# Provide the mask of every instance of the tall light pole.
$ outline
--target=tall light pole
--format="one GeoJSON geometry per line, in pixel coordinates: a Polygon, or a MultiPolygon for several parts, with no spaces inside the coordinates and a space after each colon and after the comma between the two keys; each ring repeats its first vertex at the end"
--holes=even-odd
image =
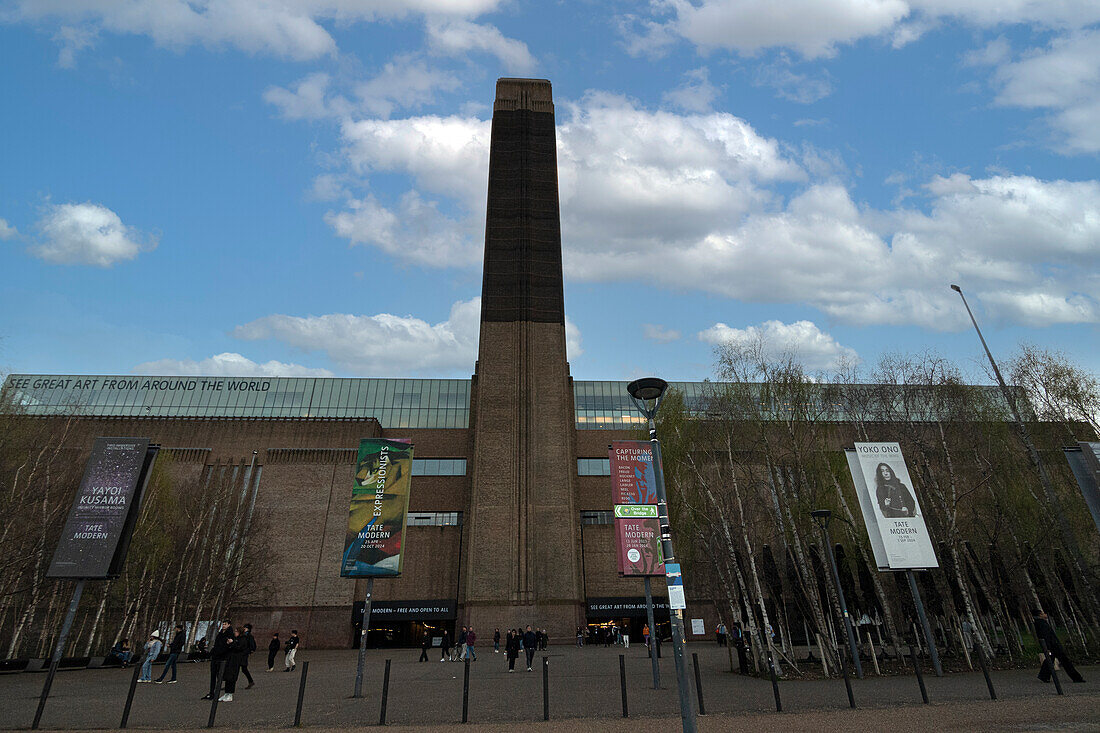
{"type": "MultiPolygon", "coordinates": [[[[662,398],[669,385],[663,380],[654,376],[630,382],[627,390],[638,409],[647,419],[652,449],[663,557],[663,561],[667,564],[676,562],[673,547],[659,441],[657,437],[655,418],[662,398]]],[[[670,617],[673,640],[674,658],[677,677],[682,723],[684,733],[697,733],[696,713],[689,685],[686,664],[684,657],[684,626],[682,609],[672,608],[672,599],[670,594],[670,617]]],[[[654,640],[657,628],[653,628],[654,640]]]]}
{"type": "Polygon", "coordinates": [[[1064,543],[1078,569],[1078,576],[1091,593],[1091,586],[1084,571],[1085,565],[1078,550],[1077,545],[1065,517],[1065,512],[1060,501],[1054,491],[1049,475],[1031,438],[1030,433],[1020,414],[1016,399],[1006,384],[962,291],[958,285],[951,283],[950,288],[959,294],[990,363],[1003,396],[1010,409],[1021,440],[1025,446],[1032,464],[1038,473],[1043,490],[1059,528],[1064,543]]]}
{"type": "Polygon", "coordinates": [[[821,531],[829,559],[831,571],[839,602],[842,618],[847,634],[849,648],[854,664],[858,678],[863,679],[863,674],[851,618],[847,608],[843,589],[841,585],[835,557],[835,552],[828,529],[831,516],[831,510],[820,509],[812,511],[811,515],[818,525],[821,531]]]}

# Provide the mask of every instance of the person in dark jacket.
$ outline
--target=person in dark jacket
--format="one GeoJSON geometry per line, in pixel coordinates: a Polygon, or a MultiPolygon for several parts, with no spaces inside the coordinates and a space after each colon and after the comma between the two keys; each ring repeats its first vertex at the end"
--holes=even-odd
{"type": "Polygon", "coordinates": [[[175,627],[175,632],[168,648],[169,655],[165,663],[162,673],[155,681],[156,684],[162,684],[170,668],[171,670],[171,678],[168,683],[177,683],[177,662],[185,643],[185,634],[183,624],[177,624],[175,627]]]}
{"type": "Polygon", "coordinates": [[[916,504],[914,497],[906,486],[897,478],[892,467],[885,463],[880,463],[876,469],[876,496],[879,507],[884,517],[889,518],[906,518],[915,516],[916,504]]]}
{"type": "Polygon", "coordinates": [[[232,702],[236,683],[241,669],[247,666],[247,660],[249,649],[244,629],[231,629],[233,640],[229,647],[228,657],[224,681],[224,693],[218,698],[219,702],[232,702]]]}
{"type": "Polygon", "coordinates": [[[272,639],[269,643],[268,650],[268,657],[267,661],[268,667],[267,671],[270,672],[274,671],[275,662],[277,654],[282,646],[279,638],[279,634],[276,632],[272,634],[272,639]]]}
{"type": "Polygon", "coordinates": [[[441,641],[441,657],[439,661],[442,662],[447,661],[450,655],[451,645],[451,638],[448,630],[444,629],[441,641]]]}
{"type": "Polygon", "coordinates": [[[234,641],[233,629],[229,620],[223,620],[220,625],[220,629],[216,634],[210,654],[210,691],[203,699],[213,699],[219,691],[222,671],[222,662],[228,667],[230,649],[234,641]]]}
{"type": "Polygon", "coordinates": [[[290,636],[286,641],[284,647],[285,654],[284,658],[285,672],[291,672],[296,666],[296,654],[300,641],[296,630],[292,630],[290,636]]]}
{"type": "Polygon", "coordinates": [[[516,629],[512,629],[508,631],[506,639],[505,649],[508,662],[508,673],[514,672],[515,662],[519,655],[520,649],[520,637],[516,629]]]}
{"type": "Polygon", "coordinates": [[[238,638],[241,647],[243,647],[243,656],[240,657],[240,670],[244,675],[248,681],[247,689],[254,687],[254,681],[249,671],[248,667],[249,655],[257,650],[257,645],[252,634],[252,626],[249,622],[243,625],[243,632],[238,638]]]}
{"type": "Polygon", "coordinates": [[[499,628],[496,628],[493,635],[494,653],[499,653],[500,649],[501,635],[499,628]]]}
{"type": "Polygon", "coordinates": [[[430,632],[426,630],[424,633],[421,646],[422,651],[417,663],[429,661],[427,652],[431,648],[432,638],[430,632]]]}
{"type": "Polygon", "coordinates": [[[1045,642],[1050,655],[1044,655],[1044,659],[1037,678],[1044,683],[1050,682],[1052,672],[1050,656],[1060,662],[1064,670],[1074,683],[1083,683],[1084,679],[1071,661],[1049,622],[1047,614],[1036,608],[1033,612],[1034,618],[1034,625],[1037,639],[1045,642]]]}
{"type": "Polygon", "coordinates": [[[532,664],[537,644],[537,637],[531,626],[527,625],[526,630],[523,636],[523,645],[526,655],[527,667],[527,671],[532,671],[532,664]]]}

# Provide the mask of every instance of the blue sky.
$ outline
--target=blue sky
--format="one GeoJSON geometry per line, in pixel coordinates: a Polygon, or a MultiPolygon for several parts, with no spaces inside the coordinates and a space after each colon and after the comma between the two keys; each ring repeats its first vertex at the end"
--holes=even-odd
{"type": "Polygon", "coordinates": [[[1021,340],[1062,351],[1095,373],[1100,362],[1100,3],[1081,0],[787,0],[672,0],[649,3],[399,0],[29,0],[0,2],[0,368],[9,372],[398,376],[469,376],[476,352],[488,136],[496,77],[549,77],[555,88],[571,372],[579,379],[625,379],[649,373],[684,381],[712,376],[715,344],[763,337],[774,351],[794,351],[814,370],[855,358],[869,371],[883,352],[934,349],[981,380],[980,350],[950,281],[964,287],[996,354],[1007,358],[1021,340]]]}

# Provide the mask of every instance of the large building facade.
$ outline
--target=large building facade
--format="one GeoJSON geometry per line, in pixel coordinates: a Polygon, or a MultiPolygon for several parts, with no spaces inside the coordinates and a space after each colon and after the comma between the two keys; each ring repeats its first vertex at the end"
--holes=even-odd
{"type": "MultiPolygon", "coordinates": [[[[636,436],[643,422],[621,382],[574,382],[567,364],[553,102],[549,81],[502,79],[497,84],[491,143],[479,351],[471,379],[366,379],[12,375],[4,383],[3,409],[33,416],[73,418],[72,446],[90,445],[96,435],[145,436],[162,445],[180,479],[206,480],[215,475],[255,494],[255,508],[275,525],[277,538],[267,570],[273,588],[263,604],[234,608],[234,615],[251,619],[259,633],[297,628],[314,648],[352,645],[366,583],[339,577],[357,443],[364,437],[411,439],[416,452],[403,575],[374,583],[372,641],[408,644],[424,630],[469,623],[485,631],[530,624],[547,628],[552,640],[571,640],[577,626],[611,621],[640,627],[644,613],[641,579],[623,579],[616,570],[607,444],[636,436]]],[[[689,598],[688,615],[713,623],[713,604],[689,598]]],[[[689,403],[702,392],[703,384],[679,383],[689,403]]],[[[667,618],[667,606],[660,597],[658,615],[667,618]]]]}

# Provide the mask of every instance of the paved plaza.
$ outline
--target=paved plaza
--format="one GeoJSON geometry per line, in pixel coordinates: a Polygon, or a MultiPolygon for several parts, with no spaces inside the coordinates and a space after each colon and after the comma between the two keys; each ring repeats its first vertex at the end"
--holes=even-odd
{"type": "MultiPolygon", "coordinates": [[[[909,720],[921,730],[933,724],[946,730],[1015,729],[1100,730],[1100,667],[1083,667],[1086,684],[1064,683],[1066,697],[1057,698],[1053,685],[1039,683],[1032,669],[993,672],[999,701],[990,702],[981,673],[955,673],[941,679],[926,677],[931,706],[923,706],[915,676],[874,677],[852,681],[858,710],[849,710],[842,679],[780,682],[784,713],[775,713],[770,682],[729,673],[726,652],[712,645],[691,646],[698,655],[707,716],[699,726],[702,731],[738,729],[885,729],[909,720]]],[[[505,656],[482,648],[470,674],[469,721],[481,731],[514,729],[516,723],[538,723],[549,730],[624,731],[666,730],[677,723],[678,702],[671,654],[662,659],[662,690],[652,691],[649,661],[642,647],[625,650],[629,721],[622,721],[618,649],[554,647],[536,657],[535,671],[527,673],[521,663],[514,674],[507,673],[505,656]],[[543,723],[542,655],[549,657],[550,724],[543,723]]],[[[385,659],[392,659],[387,722],[394,726],[435,726],[459,723],[462,715],[463,664],[438,662],[438,649],[428,663],[417,663],[419,650],[393,649],[368,651],[362,699],[351,699],[357,655],[352,651],[303,652],[299,659],[310,663],[301,723],[313,727],[357,727],[377,724],[385,659]]],[[[43,728],[77,729],[118,727],[131,677],[131,670],[102,669],[59,672],[41,724],[43,728]]],[[[129,727],[188,729],[204,728],[211,706],[201,699],[209,682],[207,664],[184,664],[177,685],[138,684],[129,727]]],[[[254,655],[256,686],[246,691],[243,676],[234,702],[218,705],[217,727],[229,729],[283,728],[292,725],[301,674],[263,671],[263,655],[254,655]]],[[[29,728],[45,675],[22,673],[0,676],[0,728],[29,728]]]]}

